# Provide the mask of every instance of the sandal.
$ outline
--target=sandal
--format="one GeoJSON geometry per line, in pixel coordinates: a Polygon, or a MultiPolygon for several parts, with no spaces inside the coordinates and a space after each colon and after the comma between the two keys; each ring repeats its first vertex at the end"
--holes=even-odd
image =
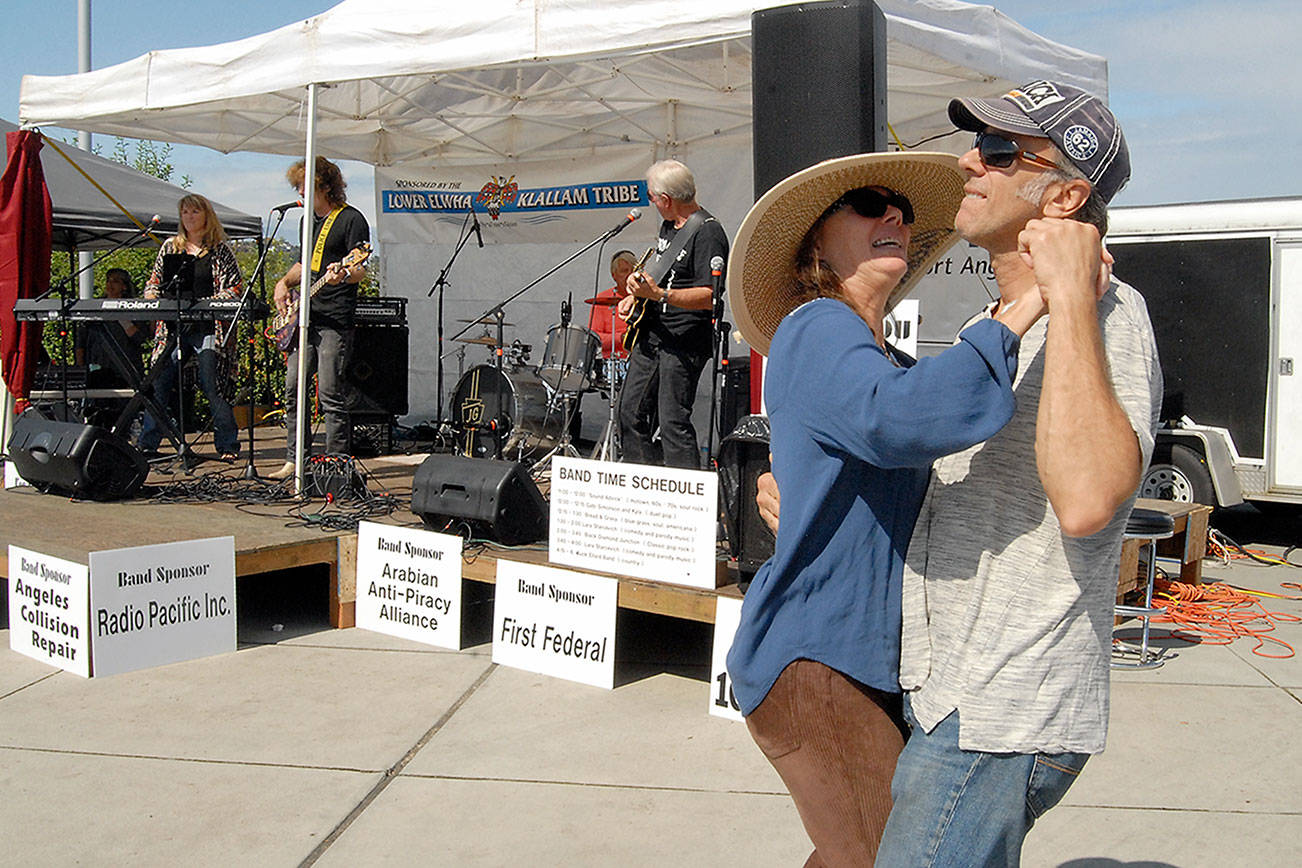
{"type": "Polygon", "coordinates": [[[219,460],[226,462],[232,462],[238,459],[240,453],[236,452],[221,452],[218,456],[219,460]]]}

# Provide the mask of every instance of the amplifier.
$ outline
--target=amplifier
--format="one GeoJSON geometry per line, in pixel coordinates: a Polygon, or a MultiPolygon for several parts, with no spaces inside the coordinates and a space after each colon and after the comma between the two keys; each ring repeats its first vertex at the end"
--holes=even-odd
{"type": "Polygon", "coordinates": [[[354,312],[354,322],[358,325],[406,325],[406,311],[407,299],[402,297],[360,297],[357,302],[354,312]]]}

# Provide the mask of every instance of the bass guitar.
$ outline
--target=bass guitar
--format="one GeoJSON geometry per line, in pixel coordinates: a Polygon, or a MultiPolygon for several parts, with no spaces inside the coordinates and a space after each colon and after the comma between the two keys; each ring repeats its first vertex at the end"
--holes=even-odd
{"type": "MultiPolygon", "coordinates": [[[[297,340],[298,323],[301,293],[293,290],[289,303],[284,312],[275,314],[266,333],[268,337],[274,340],[282,352],[290,352],[297,340]]],[[[372,246],[367,242],[361,242],[338,263],[338,267],[345,269],[365,262],[372,254],[372,246]]],[[[328,267],[326,271],[313,283],[307,292],[309,297],[315,296],[327,283],[327,278],[331,275],[328,267]]]]}

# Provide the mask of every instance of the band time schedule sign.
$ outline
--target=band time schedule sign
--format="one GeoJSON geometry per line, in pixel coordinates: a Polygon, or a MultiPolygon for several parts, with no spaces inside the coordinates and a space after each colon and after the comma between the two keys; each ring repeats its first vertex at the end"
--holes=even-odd
{"type": "Polygon", "coordinates": [[[556,456],[551,467],[549,560],[554,563],[709,589],[716,587],[717,476],[713,473],[695,470],[595,461],[556,456]]]}

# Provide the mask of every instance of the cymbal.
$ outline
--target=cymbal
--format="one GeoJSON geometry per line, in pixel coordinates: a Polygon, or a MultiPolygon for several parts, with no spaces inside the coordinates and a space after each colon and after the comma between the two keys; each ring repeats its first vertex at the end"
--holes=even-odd
{"type": "Polygon", "coordinates": [[[611,307],[619,305],[620,299],[616,297],[611,296],[609,297],[585,298],[583,302],[590,305],[611,307]]]}
{"type": "Polygon", "coordinates": [[[495,339],[487,334],[472,338],[457,338],[457,342],[482,345],[492,347],[496,347],[497,343],[495,339]]]}
{"type": "MultiPolygon", "coordinates": [[[[473,323],[492,326],[496,325],[498,323],[494,318],[488,317],[476,319],[460,319],[457,321],[464,323],[473,323]]],[[[514,323],[507,322],[503,322],[502,326],[514,326],[514,323]]]]}

